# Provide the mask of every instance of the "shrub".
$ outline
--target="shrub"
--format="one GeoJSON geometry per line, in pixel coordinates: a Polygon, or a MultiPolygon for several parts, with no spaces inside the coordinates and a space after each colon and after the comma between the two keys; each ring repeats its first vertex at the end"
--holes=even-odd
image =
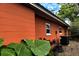
{"type": "Polygon", "coordinates": [[[20,43],[12,43],[8,45],[5,47],[3,47],[3,43],[2,45],[3,40],[0,40],[0,44],[1,50],[0,49],[1,56],[35,56],[33,55],[38,56],[44,56],[48,54],[49,52],[51,47],[50,46],[50,45],[49,41],[43,40],[34,40],[36,41],[30,40],[25,40],[20,43]]]}

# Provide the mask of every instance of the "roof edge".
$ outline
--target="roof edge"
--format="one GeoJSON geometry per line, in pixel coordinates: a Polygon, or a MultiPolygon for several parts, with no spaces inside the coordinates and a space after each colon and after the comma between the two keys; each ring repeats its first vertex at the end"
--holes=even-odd
{"type": "Polygon", "coordinates": [[[64,25],[68,27],[70,27],[68,24],[63,21],[57,16],[47,9],[40,4],[38,3],[28,3],[31,5],[35,7],[43,12],[53,18],[58,21],[64,25]]]}

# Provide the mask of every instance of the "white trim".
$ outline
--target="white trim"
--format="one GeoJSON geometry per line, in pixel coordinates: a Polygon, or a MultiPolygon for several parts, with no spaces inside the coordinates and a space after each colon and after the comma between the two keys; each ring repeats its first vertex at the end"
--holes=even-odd
{"type": "Polygon", "coordinates": [[[61,35],[62,35],[62,33],[58,33],[61,35]]]}
{"type": "MultiPolygon", "coordinates": [[[[51,35],[51,27],[50,23],[45,23],[45,30],[50,29],[48,30],[50,30],[50,33],[46,33],[46,35],[51,35]],[[46,28],[46,25],[50,26],[48,27],[50,28],[46,28]]],[[[46,32],[47,31],[45,31],[45,32],[46,32]]]]}
{"type": "Polygon", "coordinates": [[[51,33],[46,33],[46,35],[51,35],[51,33]]]}
{"type": "Polygon", "coordinates": [[[46,25],[50,26],[50,23],[46,23],[46,25]]]}

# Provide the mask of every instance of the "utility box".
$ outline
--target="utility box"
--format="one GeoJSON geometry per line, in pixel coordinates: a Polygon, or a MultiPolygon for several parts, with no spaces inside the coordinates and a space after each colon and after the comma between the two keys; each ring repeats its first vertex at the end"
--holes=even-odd
{"type": "Polygon", "coordinates": [[[60,43],[62,45],[68,45],[69,43],[69,37],[65,36],[61,36],[60,43]]]}

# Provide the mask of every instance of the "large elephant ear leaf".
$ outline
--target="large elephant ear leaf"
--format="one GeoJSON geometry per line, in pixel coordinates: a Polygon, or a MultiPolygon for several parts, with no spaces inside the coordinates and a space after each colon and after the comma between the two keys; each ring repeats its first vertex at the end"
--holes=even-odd
{"type": "Polygon", "coordinates": [[[22,44],[21,45],[21,49],[18,51],[20,51],[18,55],[21,56],[32,56],[32,51],[26,46],[22,44]]]}
{"type": "Polygon", "coordinates": [[[19,56],[28,56],[32,55],[32,53],[28,48],[28,47],[21,43],[19,44],[17,44],[14,43],[7,46],[10,48],[13,48],[15,51],[18,57],[19,56]]]}
{"type": "Polygon", "coordinates": [[[43,56],[48,54],[50,50],[51,46],[50,48],[50,44],[49,41],[41,40],[36,40],[35,42],[35,46],[31,47],[32,52],[36,55],[39,56],[43,56]]]}
{"type": "Polygon", "coordinates": [[[9,48],[16,49],[16,48],[18,44],[19,43],[12,43],[7,46],[9,48]]]}
{"type": "Polygon", "coordinates": [[[16,56],[15,51],[11,49],[7,48],[3,48],[2,50],[1,48],[1,56],[16,56]]]}
{"type": "Polygon", "coordinates": [[[4,39],[0,38],[0,48],[3,44],[3,40],[4,39]]]}
{"type": "Polygon", "coordinates": [[[36,41],[30,40],[24,40],[29,47],[31,47],[35,45],[34,41],[35,42],[36,41]]]}
{"type": "Polygon", "coordinates": [[[30,46],[31,51],[36,55],[39,56],[43,56],[48,54],[50,50],[51,46],[50,48],[50,44],[49,41],[41,40],[34,40],[36,41],[30,40],[25,40],[25,42],[26,42],[28,46],[30,46]]]}

